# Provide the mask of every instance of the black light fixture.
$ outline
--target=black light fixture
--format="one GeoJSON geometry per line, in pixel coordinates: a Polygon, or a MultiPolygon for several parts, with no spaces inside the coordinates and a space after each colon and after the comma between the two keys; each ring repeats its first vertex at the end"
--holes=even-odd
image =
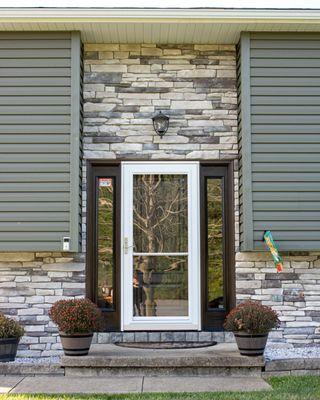
{"type": "Polygon", "coordinates": [[[154,129],[158,135],[162,138],[167,131],[169,126],[169,117],[165,115],[160,111],[159,113],[158,113],[152,118],[153,124],[154,129]]]}

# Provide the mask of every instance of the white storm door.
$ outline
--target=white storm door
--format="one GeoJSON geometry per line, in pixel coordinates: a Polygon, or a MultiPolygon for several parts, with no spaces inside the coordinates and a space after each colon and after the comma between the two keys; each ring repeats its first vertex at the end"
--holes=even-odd
{"type": "Polygon", "coordinates": [[[199,164],[195,162],[122,162],[122,330],[200,330],[200,266],[199,243],[199,164]]]}

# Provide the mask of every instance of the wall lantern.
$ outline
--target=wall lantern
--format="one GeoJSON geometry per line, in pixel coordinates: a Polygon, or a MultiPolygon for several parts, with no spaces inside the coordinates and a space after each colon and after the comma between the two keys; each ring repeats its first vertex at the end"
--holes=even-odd
{"type": "Polygon", "coordinates": [[[152,118],[153,124],[154,129],[158,135],[162,138],[167,131],[169,126],[169,117],[165,115],[164,115],[161,111],[152,118]]]}

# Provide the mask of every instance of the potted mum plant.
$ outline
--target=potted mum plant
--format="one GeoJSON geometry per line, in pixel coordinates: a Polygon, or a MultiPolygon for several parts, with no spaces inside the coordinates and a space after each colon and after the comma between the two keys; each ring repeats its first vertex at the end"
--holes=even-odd
{"type": "Polygon", "coordinates": [[[261,304],[260,302],[248,300],[240,304],[232,310],[226,317],[224,325],[225,330],[233,332],[241,355],[252,356],[256,356],[263,355],[267,341],[269,331],[279,326],[280,322],[276,312],[269,307],[261,304]]]}
{"type": "Polygon", "coordinates": [[[91,345],[93,334],[94,332],[99,330],[102,322],[100,309],[92,302],[88,299],[73,299],[69,300],[60,300],[54,303],[49,311],[49,315],[53,322],[58,326],[60,338],[65,355],[72,356],[80,356],[87,355],[91,345]]]}
{"type": "Polygon", "coordinates": [[[24,334],[24,330],[22,326],[18,322],[11,318],[6,317],[4,314],[0,313],[0,361],[5,362],[14,361],[17,353],[17,350],[20,339],[24,334]]]}

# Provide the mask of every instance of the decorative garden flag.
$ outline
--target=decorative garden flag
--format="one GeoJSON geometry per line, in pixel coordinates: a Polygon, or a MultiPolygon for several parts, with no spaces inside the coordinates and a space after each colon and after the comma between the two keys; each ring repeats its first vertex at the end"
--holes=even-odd
{"type": "Polygon", "coordinates": [[[283,268],[283,262],[278,250],[273,239],[271,232],[268,229],[266,232],[265,230],[263,237],[266,244],[271,253],[272,256],[276,267],[278,272],[281,272],[283,268]]]}

